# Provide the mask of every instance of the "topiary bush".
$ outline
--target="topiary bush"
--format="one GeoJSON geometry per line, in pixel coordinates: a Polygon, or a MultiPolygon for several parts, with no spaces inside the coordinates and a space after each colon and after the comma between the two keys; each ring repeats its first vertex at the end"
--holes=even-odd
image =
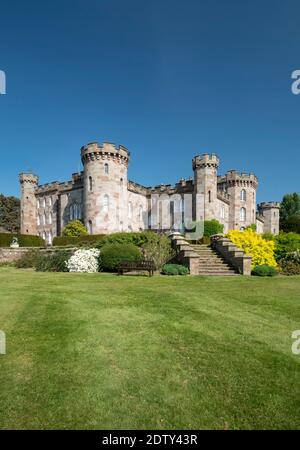
{"type": "Polygon", "coordinates": [[[11,234],[13,233],[0,233],[0,247],[9,247],[12,242],[13,238],[17,238],[20,247],[43,247],[45,246],[45,242],[41,237],[33,235],[11,234]]]}
{"type": "Polygon", "coordinates": [[[131,261],[135,261],[140,260],[142,256],[139,248],[133,244],[111,243],[106,243],[101,249],[99,260],[100,268],[107,271],[117,271],[118,267],[121,262],[126,260],[131,261]]]}
{"type": "Polygon", "coordinates": [[[58,250],[53,253],[47,254],[40,254],[37,259],[35,265],[36,271],[41,272],[68,272],[67,263],[71,255],[67,250],[58,250]]]}
{"type": "Polygon", "coordinates": [[[53,240],[53,246],[78,246],[83,247],[96,246],[97,248],[102,246],[103,244],[100,245],[100,241],[101,243],[105,237],[105,235],[100,234],[97,234],[93,235],[83,235],[75,237],[76,236],[65,236],[55,237],[53,240]]]}
{"type": "Polygon", "coordinates": [[[226,236],[238,247],[244,250],[245,253],[251,256],[251,268],[262,265],[266,265],[276,267],[277,265],[276,261],[274,257],[275,243],[274,241],[269,241],[265,240],[262,236],[256,233],[250,229],[243,231],[235,230],[231,230],[226,236]]]}
{"type": "Polygon", "coordinates": [[[277,272],[275,268],[271,266],[267,265],[257,265],[252,271],[252,275],[264,277],[272,277],[277,275],[277,272]]]}
{"type": "Polygon", "coordinates": [[[213,220],[205,221],[204,222],[204,237],[209,237],[216,234],[222,234],[223,232],[224,226],[218,220],[214,219],[213,220]]]}
{"type": "Polygon", "coordinates": [[[188,268],[185,266],[177,264],[165,264],[162,269],[162,273],[165,275],[187,275],[189,272],[188,268]]]}
{"type": "Polygon", "coordinates": [[[67,224],[63,231],[63,236],[70,237],[76,237],[84,235],[88,235],[88,233],[87,229],[83,223],[79,220],[73,220],[67,224]]]}
{"type": "Polygon", "coordinates": [[[158,235],[152,231],[144,231],[142,232],[119,232],[107,235],[102,239],[98,243],[97,247],[100,248],[108,243],[129,244],[133,244],[138,247],[143,247],[147,242],[153,238],[153,237],[158,235]]]}

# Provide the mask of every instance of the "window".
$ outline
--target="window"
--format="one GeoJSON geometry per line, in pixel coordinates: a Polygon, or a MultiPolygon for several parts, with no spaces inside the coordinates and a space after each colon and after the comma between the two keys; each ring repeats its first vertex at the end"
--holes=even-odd
{"type": "Polygon", "coordinates": [[[40,226],[41,222],[39,214],[37,217],[37,226],[40,226]]]}
{"type": "Polygon", "coordinates": [[[120,178],[120,184],[122,187],[123,183],[123,178],[120,178]]]}
{"type": "Polygon", "coordinates": [[[128,207],[128,218],[130,218],[131,220],[132,216],[133,209],[132,205],[132,202],[129,202],[128,207]]]}
{"type": "Polygon", "coordinates": [[[44,212],[43,217],[43,225],[47,224],[46,223],[46,216],[44,212]]]}
{"type": "Polygon", "coordinates": [[[82,210],[81,205],[79,205],[76,203],[72,204],[70,207],[69,213],[71,222],[73,220],[77,220],[81,219],[82,215],[82,210]]]}
{"type": "Polygon", "coordinates": [[[52,232],[50,231],[48,232],[48,236],[47,240],[49,245],[53,244],[52,243],[52,232]]]}
{"type": "Polygon", "coordinates": [[[220,215],[221,219],[225,219],[225,209],[224,205],[221,205],[220,211],[220,215]]]}
{"type": "Polygon", "coordinates": [[[245,220],[246,222],[246,210],[243,206],[240,210],[240,221],[244,222],[245,220]]]}
{"type": "Polygon", "coordinates": [[[50,211],[48,219],[48,222],[51,226],[52,222],[52,214],[50,211]]]}
{"type": "Polygon", "coordinates": [[[41,200],[37,199],[37,208],[40,208],[40,201],[41,200]]]}
{"type": "Polygon", "coordinates": [[[48,197],[48,204],[51,208],[52,204],[52,197],[50,197],[52,196],[48,197]]]}
{"type": "Polygon", "coordinates": [[[88,228],[89,234],[93,234],[93,225],[91,220],[89,220],[88,223],[88,228]]]}
{"type": "Polygon", "coordinates": [[[44,231],[42,236],[45,241],[46,239],[46,233],[44,231]]]}
{"type": "Polygon", "coordinates": [[[240,193],[240,200],[242,201],[246,201],[246,190],[244,189],[242,189],[240,193]]]}
{"type": "Polygon", "coordinates": [[[108,213],[109,209],[109,197],[106,193],[104,196],[103,207],[103,211],[106,213],[108,213]]]}
{"type": "Polygon", "coordinates": [[[92,191],[93,189],[93,180],[91,176],[89,176],[89,191],[92,191]]]}
{"type": "Polygon", "coordinates": [[[109,168],[108,163],[105,163],[104,166],[104,173],[107,174],[109,173],[109,168]]]}
{"type": "Polygon", "coordinates": [[[208,194],[208,200],[210,204],[211,202],[211,192],[209,189],[208,194]]]}
{"type": "Polygon", "coordinates": [[[42,202],[41,200],[42,204],[42,207],[45,207],[46,205],[45,198],[42,198],[42,202]]]}

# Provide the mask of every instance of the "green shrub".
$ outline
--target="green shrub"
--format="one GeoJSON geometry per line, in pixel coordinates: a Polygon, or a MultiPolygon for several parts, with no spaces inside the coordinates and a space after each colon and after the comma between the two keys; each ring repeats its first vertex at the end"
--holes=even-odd
{"type": "Polygon", "coordinates": [[[280,261],[280,260],[284,259],[287,254],[295,251],[300,250],[300,234],[296,233],[287,233],[281,232],[280,234],[275,237],[275,257],[276,261],[280,261]]]}
{"type": "Polygon", "coordinates": [[[252,275],[264,277],[272,277],[277,275],[277,272],[275,268],[271,266],[265,265],[257,265],[252,271],[252,275]]]}
{"type": "Polygon", "coordinates": [[[214,220],[204,221],[204,237],[209,237],[216,234],[220,234],[223,233],[224,226],[218,220],[212,219],[214,220]]]}
{"type": "Polygon", "coordinates": [[[15,267],[20,268],[34,268],[39,257],[40,253],[38,250],[29,250],[29,251],[24,254],[23,254],[21,258],[15,262],[15,267]]]}
{"type": "Polygon", "coordinates": [[[79,220],[73,220],[67,224],[63,231],[63,236],[70,237],[76,237],[84,235],[88,235],[88,233],[87,229],[83,223],[79,220]]]}
{"type": "Polygon", "coordinates": [[[246,227],[246,231],[248,229],[250,229],[255,232],[256,232],[257,228],[256,223],[255,225],[254,223],[246,227]]]}
{"type": "Polygon", "coordinates": [[[141,259],[141,253],[139,248],[133,244],[129,243],[130,244],[114,243],[106,243],[101,249],[100,257],[99,260],[100,266],[102,270],[113,271],[117,270],[118,267],[121,262],[126,260],[131,261],[136,261],[141,259]]]}
{"type": "Polygon", "coordinates": [[[162,269],[162,273],[166,275],[187,275],[189,272],[188,268],[185,266],[177,264],[165,264],[162,269]]]}
{"type": "Polygon", "coordinates": [[[47,254],[40,254],[37,259],[35,265],[36,271],[41,272],[67,272],[68,270],[66,264],[71,255],[71,253],[65,250],[58,250],[53,253],[47,254]]]}
{"type": "Polygon", "coordinates": [[[101,240],[99,242],[97,246],[99,249],[103,246],[108,243],[127,244],[132,244],[138,247],[142,247],[154,236],[158,235],[152,231],[144,231],[142,232],[120,232],[107,235],[101,240]]]}
{"type": "Polygon", "coordinates": [[[286,254],[284,258],[282,258],[279,262],[281,269],[282,273],[286,275],[295,275],[300,274],[300,250],[295,250],[297,251],[291,252],[286,254]]]}
{"type": "Polygon", "coordinates": [[[12,242],[13,238],[17,238],[20,247],[43,247],[45,246],[45,242],[41,237],[33,235],[27,235],[8,233],[0,233],[0,247],[9,247],[12,242]]]}
{"type": "Polygon", "coordinates": [[[83,235],[75,237],[73,236],[65,236],[55,237],[53,240],[53,246],[76,246],[74,247],[81,246],[91,246],[96,247],[94,246],[100,247],[99,243],[102,242],[105,237],[106,236],[101,234],[95,235],[97,234],[93,235],[83,235]]]}
{"type": "Polygon", "coordinates": [[[269,232],[266,232],[262,234],[263,239],[267,240],[268,241],[275,241],[275,235],[273,233],[269,232]]]}
{"type": "Polygon", "coordinates": [[[171,240],[165,235],[160,235],[153,232],[149,234],[147,242],[143,245],[142,250],[143,255],[144,259],[153,261],[156,269],[159,270],[163,267],[162,266],[168,262],[175,256],[176,252],[172,247],[171,240]]]}

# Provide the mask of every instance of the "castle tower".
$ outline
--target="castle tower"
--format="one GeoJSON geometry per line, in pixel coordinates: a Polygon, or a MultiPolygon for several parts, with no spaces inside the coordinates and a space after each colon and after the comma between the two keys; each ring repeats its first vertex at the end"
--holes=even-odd
{"type": "Polygon", "coordinates": [[[225,177],[221,177],[219,185],[223,189],[225,189],[230,196],[229,219],[229,229],[244,229],[252,224],[256,224],[256,192],[258,184],[257,177],[252,173],[249,174],[245,173],[240,173],[234,170],[231,170],[226,173],[225,177]]]}
{"type": "Polygon", "coordinates": [[[84,169],[84,216],[85,224],[88,229],[90,234],[96,234],[109,233],[128,229],[127,219],[128,215],[127,184],[128,180],[127,173],[130,154],[128,150],[122,146],[117,147],[113,144],[109,143],[97,144],[99,143],[91,143],[81,148],[81,156],[84,169]]]}
{"type": "Polygon", "coordinates": [[[263,231],[266,232],[270,232],[276,235],[279,234],[279,217],[280,203],[276,202],[270,202],[266,203],[260,203],[258,206],[258,210],[261,215],[263,215],[264,219],[264,224],[263,231]]]}
{"type": "Polygon", "coordinates": [[[208,153],[196,156],[192,159],[194,175],[194,191],[195,195],[194,208],[195,206],[194,216],[196,221],[209,220],[216,218],[217,202],[217,170],[219,166],[219,158],[214,154],[206,154],[208,153]]]}
{"type": "Polygon", "coordinates": [[[19,177],[21,188],[21,234],[37,235],[37,206],[36,202],[35,191],[38,185],[39,179],[37,176],[31,173],[21,173],[19,177]]]}

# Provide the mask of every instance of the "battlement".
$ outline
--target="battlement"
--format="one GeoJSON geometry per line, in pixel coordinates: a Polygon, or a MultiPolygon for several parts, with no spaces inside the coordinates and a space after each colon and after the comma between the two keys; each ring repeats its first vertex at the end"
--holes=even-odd
{"type": "Polygon", "coordinates": [[[91,161],[102,159],[111,159],[128,164],[130,157],[130,153],[125,147],[121,145],[117,146],[115,144],[107,142],[100,144],[96,142],[93,142],[81,147],[81,155],[82,163],[84,164],[91,161]]]}
{"type": "Polygon", "coordinates": [[[211,154],[206,153],[204,154],[198,155],[193,158],[192,162],[193,166],[193,170],[200,168],[211,167],[216,168],[216,170],[219,166],[219,159],[217,155],[213,153],[211,154]]]}
{"type": "Polygon", "coordinates": [[[38,176],[33,174],[34,173],[21,173],[19,176],[19,180],[21,184],[25,183],[29,183],[38,186],[39,178],[38,176]]]}
{"type": "Polygon", "coordinates": [[[233,186],[249,187],[253,187],[256,189],[258,185],[258,179],[254,173],[251,173],[239,172],[235,170],[228,170],[224,176],[218,176],[217,181],[218,185],[233,186]]]}
{"type": "Polygon", "coordinates": [[[280,202],[263,202],[259,204],[258,205],[258,209],[261,210],[271,209],[275,208],[276,209],[280,209],[280,202]]]}

